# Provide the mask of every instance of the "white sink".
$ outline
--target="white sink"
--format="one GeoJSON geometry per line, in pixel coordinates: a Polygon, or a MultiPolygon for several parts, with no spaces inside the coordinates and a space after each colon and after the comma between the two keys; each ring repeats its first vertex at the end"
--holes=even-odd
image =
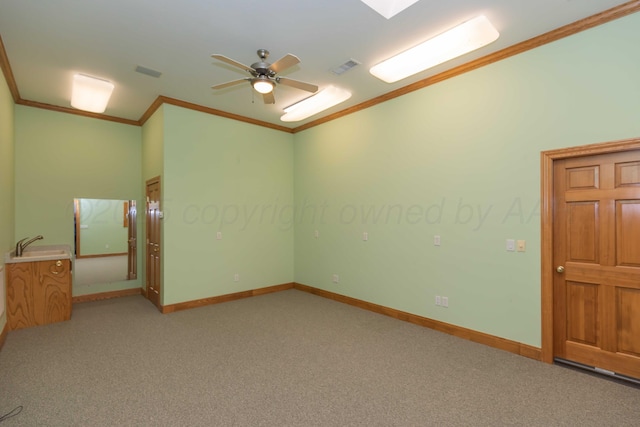
{"type": "Polygon", "coordinates": [[[72,257],[71,249],[69,245],[49,245],[45,246],[37,246],[29,247],[23,252],[22,256],[16,257],[14,251],[5,254],[5,263],[15,263],[54,260],[67,259],[71,259],[72,257]]]}
{"type": "Polygon", "coordinates": [[[35,257],[55,256],[59,256],[63,255],[67,253],[65,250],[28,250],[23,252],[22,257],[22,258],[35,257]]]}

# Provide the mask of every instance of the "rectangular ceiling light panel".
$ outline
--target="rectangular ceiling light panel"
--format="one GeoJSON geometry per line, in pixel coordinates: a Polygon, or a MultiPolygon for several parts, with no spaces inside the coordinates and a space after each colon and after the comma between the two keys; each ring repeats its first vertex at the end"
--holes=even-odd
{"type": "Polygon", "coordinates": [[[500,35],[485,16],[481,15],[455,27],[391,58],[376,65],[370,69],[370,73],[376,77],[388,83],[392,83],[450,60],[489,44],[496,40],[500,35]]]}
{"type": "Polygon", "coordinates": [[[343,89],[332,86],[328,87],[307,98],[288,107],[284,108],[285,114],[281,116],[281,120],[287,122],[293,122],[302,120],[318,113],[345,101],[351,97],[351,93],[343,89]]]}
{"type": "Polygon", "coordinates": [[[71,106],[78,109],[95,113],[103,113],[105,110],[111,95],[114,88],[114,84],[106,80],[101,79],[81,74],[74,74],[71,101],[71,106]]]}
{"type": "Polygon", "coordinates": [[[410,6],[419,0],[360,0],[365,4],[373,9],[378,13],[387,19],[389,19],[410,6]]]}

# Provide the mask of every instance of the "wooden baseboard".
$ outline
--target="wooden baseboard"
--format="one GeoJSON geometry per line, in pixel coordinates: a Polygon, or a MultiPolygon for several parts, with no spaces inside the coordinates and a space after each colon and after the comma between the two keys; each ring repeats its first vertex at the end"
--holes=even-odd
{"type": "Polygon", "coordinates": [[[439,331],[461,338],[513,353],[536,360],[541,361],[542,359],[541,349],[525,344],[473,330],[431,319],[372,303],[320,289],[298,283],[294,283],[294,288],[303,291],[384,315],[439,331]]]}
{"type": "Polygon", "coordinates": [[[0,333],[0,350],[2,350],[2,348],[5,342],[8,332],[8,323],[5,323],[5,324],[1,332],[0,333]]]}
{"type": "MultiPolygon", "coordinates": [[[[343,303],[405,321],[499,349],[540,361],[542,360],[541,349],[536,347],[450,324],[346,296],[298,283],[287,283],[278,285],[235,293],[163,306],[161,310],[163,314],[251,297],[291,289],[296,289],[343,303]]],[[[92,301],[125,296],[138,295],[144,293],[141,288],[130,289],[73,297],[73,303],[92,301]]],[[[6,323],[0,335],[0,350],[5,342],[8,331],[8,327],[6,323]]]]}
{"type": "Polygon", "coordinates": [[[79,303],[95,301],[128,296],[139,295],[143,292],[141,288],[131,288],[122,290],[105,292],[78,296],[74,296],[72,299],[72,303],[79,303]]]}
{"type": "Polygon", "coordinates": [[[226,302],[260,295],[292,289],[294,287],[294,283],[286,283],[284,284],[261,288],[218,296],[189,301],[163,306],[161,312],[165,314],[188,309],[226,302]]]}

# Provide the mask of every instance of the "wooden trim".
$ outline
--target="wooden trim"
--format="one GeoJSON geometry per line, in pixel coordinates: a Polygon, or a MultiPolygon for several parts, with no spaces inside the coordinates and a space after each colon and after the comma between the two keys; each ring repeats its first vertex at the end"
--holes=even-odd
{"type": "Polygon", "coordinates": [[[76,255],[76,259],[100,258],[107,257],[121,256],[125,256],[129,253],[125,252],[123,253],[115,253],[105,254],[85,255],[76,255]]]}
{"type": "Polygon", "coordinates": [[[372,303],[324,290],[301,284],[295,283],[293,288],[340,302],[397,319],[432,329],[465,339],[536,360],[541,360],[541,353],[540,349],[529,345],[480,332],[428,318],[372,303]]]}
{"type": "Polygon", "coordinates": [[[310,122],[292,129],[294,134],[299,132],[356,112],[423,88],[516,55],[609,22],[634,13],[640,11],[640,0],[634,0],[612,8],[532,38],[456,67],[400,88],[346,109],[310,122]]]}
{"type": "Polygon", "coordinates": [[[493,63],[589,29],[640,11],[640,0],[633,0],[591,16],[506,48],[496,52],[390,92],[335,113],[294,128],[290,128],[195,104],[160,95],[137,121],[98,114],[21,99],[18,90],[4,46],[0,37],[0,65],[13,97],[16,104],[24,105],[133,125],[142,126],[162,104],[166,103],[198,111],[294,134],[302,131],[373,106],[406,94],[493,63]]]}
{"type": "Polygon", "coordinates": [[[268,287],[228,294],[219,296],[211,297],[163,306],[161,310],[163,314],[210,305],[242,299],[250,297],[262,295],[270,293],[282,291],[294,288],[294,283],[285,283],[268,287]]]}
{"type": "Polygon", "coordinates": [[[6,322],[1,332],[0,333],[0,351],[2,350],[2,346],[3,347],[6,340],[6,338],[8,334],[8,321],[6,322]]]}
{"type": "Polygon", "coordinates": [[[123,297],[137,295],[142,295],[142,288],[131,288],[122,290],[105,292],[85,295],[77,296],[72,297],[72,303],[81,303],[123,297]]]}
{"type": "Polygon", "coordinates": [[[553,363],[553,245],[553,161],[544,151],[541,155],[541,194],[540,198],[541,220],[541,336],[541,351],[542,361],[548,363],[553,363]]]}
{"type": "Polygon", "coordinates": [[[80,199],[74,198],[74,213],[75,235],[75,249],[74,253],[78,259],[78,255],[81,253],[80,242],[81,229],[80,218],[80,199]]]}
{"type": "Polygon", "coordinates": [[[545,151],[541,153],[541,312],[542,319],[541,329],[542,337],[541,360],[547,363],[553,363],[553,273],[554,269],[553,260],[553,175],[554,161],[569,158],[614,153],[640,149],[640,138],[635,138],[603,143],[595,144],[545,151]]]}
{"type": "Polygon", "coordinates": [[[7,54],[1,36],[0,37],[0,68],[3,73],[11,94],[15,103],[20,99],[20,95],[18,89],[7,54]]]}
{"type": "Polygon", "coordinates": [[[144,124],[153,113],[163,104],[168,104],[177,106],[188,109],[239,121],[289,133],[293,133],[293,129],[283,126],[258,120],[212,108],[164,96],[159,96],[148,110],[142,116],[139,121],[140,124],[144,124]]]}
{"type": "Polygon", "coordinates": [[[115,122],[135,126],[140,126],[139,122],[135,120],[126,119],[108,115],[79,110],[69,107],[65,107],[48,104],[29,100],[19,99],[16,104],[22,105],[54,111],[76,115],[92,118],[115,122]]]}
{"type": "Polygon", "coordinates": [[[158,96],[148,108],[138,121],[141,126],[145,124],[148,119],[161,107],[164,102],[163,98],[165,98],[162,96],[158,96]]]}
{"type": "Polygon", "coordinates": [[[129,222],[128,216],[129,214],[129,201],[125,200],[123,203],[123,228],[128,228],[129,222]]]}

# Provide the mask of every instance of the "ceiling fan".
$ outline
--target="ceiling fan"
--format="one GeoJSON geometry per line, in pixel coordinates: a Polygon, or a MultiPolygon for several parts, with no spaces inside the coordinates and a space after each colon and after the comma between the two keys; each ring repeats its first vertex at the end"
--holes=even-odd
{"type": "Polygon", "coordinates": [[[263,95],[264,104],[275,104],[275,99],[273,91],[277,83],[293,87],[313,93],[317,92],[318,86],[289,78],[276,76],[277,74],[299,63],[299,58],[289,53],[272,64],[265,62],[270,52],[265,49],[260,49],[256,51],[260,61],[248,66],[220,54],[213,54],[212,57],[216,59],[243,70],[249,73],[251,77],[235,80],[213,86],[212,89],[221,89],[240,84],[245,81],[249,81],[252,86],[255,90],[263,95]]]}

